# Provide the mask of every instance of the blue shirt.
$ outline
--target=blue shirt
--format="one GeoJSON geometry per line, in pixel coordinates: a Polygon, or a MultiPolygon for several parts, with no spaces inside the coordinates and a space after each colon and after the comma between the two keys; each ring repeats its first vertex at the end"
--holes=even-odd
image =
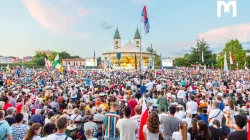
{"type": "Polygon", "coordinates": [[[141,94],[145,92],[146,92],[146,86],[144,85],[143,84],[140,88],[140,92],[141,94]]]}
{"type": "Polygon", "coordinates": [[[220,102],[219,107],[220,110],[223,111],[225,107],[225,104],[222,102],[220,102]]]}
{"type": "Polygon", "coordinates": [[[182,80],[181,83],[181,84],[183,88],[186,84],[186,81],[182,80]]]}
{"type": "Polygon", "coordinates": [[[5,136],[13,133],[12,132],[12,131],[7,121],[3,120],[1,121],[0,122],[0,139],[3,140],[8,140],[8,136],[5,136]]]}
{"type": "Polygon", "coordinates": [[[120,116],[115,112],[110,112],[106,114],[105,113],[104,123],[106,127],[105,130],[105,137],[108,138],[117,138],[119,137],[119,133],[116,127],[117,122],[120,118],[120,116]]]}
{"type": "Polygon", "coordinates": [[[86,84],[90,86],[90,82],[89,78],[86,78],[85,80],[86,84]]]}
{"type": "Polygon", "coordinates": [[[43,78],[41,81],[41,85],[45,86],[43,85],[45,85],[45,80],[43,78]]]}
{"type": "Polygon", "coordinates": [[[201,115],[200,113],[200,116],[201,120],[205,121],[208,125],[208,115],[206,115],[202,113],[201,115]]]}

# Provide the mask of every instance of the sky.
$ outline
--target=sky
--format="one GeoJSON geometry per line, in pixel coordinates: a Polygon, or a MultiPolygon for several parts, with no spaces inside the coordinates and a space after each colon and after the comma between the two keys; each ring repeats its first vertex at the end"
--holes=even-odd
{"type": "Polygon", "coordinates": [[[142,43],[144,49],[152,44],[154,49],[165,57],[170,57],[181,56],[190,51],[191,47],[195,47],[196,40],[202,38],[210,44],[211,49],[215,52],[220,52],[228,41],[232,39],[238,39],[242,44],[244,49],[250,49],[250,0],[237,0],[237,17],[232,17],[232,7],[230,13],[222,13],[221,18],[217,17],[217,0],[3,0],[0,5],[0,55],[7,56],[16,56],[21,57],[34,55],[36,50],[66,51],[73,55],[78,55],[81,57],[93,57],[94,49],[97,56],[101,56],[103,52],[112,51],[113,45],[113,38],[115,31],[118,26],[123,45],[133,38],[137,28],[141,29],[142,43]],[[140,22],[142,9],[145,4],[147,8],[150,27],[150,33],[146,35],[143,31],[143,24],[140,22]]]}

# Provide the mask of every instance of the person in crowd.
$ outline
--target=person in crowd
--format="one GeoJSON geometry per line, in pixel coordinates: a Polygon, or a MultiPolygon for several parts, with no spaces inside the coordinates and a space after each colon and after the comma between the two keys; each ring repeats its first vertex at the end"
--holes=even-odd
{"type": "Polygon", "coordinates": [[[28,130],[27,126],[23,124],[23,119],[24,115],[21,113],[17,113],[15,116],[15,125],[14,123],[11,127],[11,129],[13,133],[12,132],[13,138],[13,140],[17,140],[22,139],[24,138],[28,130]]]}
{"type": "Polygon", "coordinates": [[[15,114],[15,108],[13,107],[9,107],[6,112],[7,112],[7,115],[4,119],[8,122],[10,126],[15,123],[14,112],[15,114]]]}
{"type": "Polygon", "coordinates": [[[23,105],[21,111],[22,115],[23,113],[24,118],[23,119],[24,123],[28,123],[29,119],[28,107],[25,105],[23,105]]]}
{"type": "Polygon", "coordinates": [[[98,140],[98,139],[93,137],[92,132],[92,131],[88,129],[87,131],[86,129],[84,133],[87,139],[88,140],[98,140]]]}
{"type": "Polygon", "coordinates": [[[220,109],[219,108],[219,103],[218,102],[214,102],[213,104],[213,108],[210,112],[208,118],[209,126],[212,126],[212,123],[214,119],[218,120],[218,122],[219,120],[221,125],[223,115],[223,111],[220,109]]]}
{"type": "Polygon", "coordinates": [[[157,108],[160,113],[162,112],[160,112],[161,108],[163,108],[164,106],[166,113],[168,110],[168,98],[165,94],[164,96],[164,91],[162,91],[161,90],[160,95],[158,98],[157,102],[158,106],[157,107],[159,108],[157,108]]]}
{"type": "Polygon", "coordinates": [[[102,110],[103,111],[101,107],[100,106],[97,110],[97,112],[93,117],[94,121],[103,121],[104,119],[104,115],[102,114],[102,110]]]}
{"type": "Polygon", "coordinates": [[[202,113],[200,115],[201,120],[202,120],[208,124],[208,117],[207,112],[207,108],[202,108],[202,113]]]}
{"type": "Polygon", "coordinates": [[[187,112],[187,117],[181,120],[184,121],[187,123],[187,127],[188,129],[192,127],[191,123],[192,119],[192,114],[188,113],[187,112]]]}
{"type": "Polygon", "coordinates": [[[227,116],[226,124],[231,127],[229,128],[233,128],[236,130],[233,132],[229,133],[228,138],[228,140],[236,140],[234,139],[240,140],[247,139],[247,132],[244,128],[244,127],[247,123],[247,119],[248,120],[245,114],[246,113],[239,113],[239,114],[234,116],[235,123],[236,124],[230,126],[228,122],[230,118],[230,114],[228,115],[227,116]]]}
{"type": "Polygon", "coordinates": [[[136,105],[135,108],[135,115],[132,117],[130,118],[132,119],[136,121],[137,121],[138,127],[138,129],[136,130],[138,130],[136,134],[136,139],[138,140],[139,138],[139,133],[138,133],[140,129],[141,114],[141,107],[138,105],[136,105]]]}
{"type": "Polygon", "coordinates": [[[177,140],[191,140],[191,136],[190,133],[187,132],[187,123],[185,121],[181,121],[179,125],[179,131],[173,133],[172,138],[172,139],[177,140]]]}
{"type": "Polygon", "coordinates": [[[13,140],[13,138],[12,133],[13,133],[10,126],[7,121],[4,120],[5,112],[2,110],[0,110],[0,139],[3,140],[13,140]]]}
{"type": "Polygon", "coordinates": [[[191,122],[191,126],[192,124],[191,128],[188,129],[188,131],[191,135],[191,140],[196,140],[197,133],[198,131],[197,124],[198,120],[195,118],[193,118],[191,122]]]}
{"type": "Polygon", "coordinates": [[[45,119],[45,123],[43,124],[47,125],[45,124],[52,122],[50,121],[51,117],[55,116],[54,115],[54,112],[53,111],[49,111],[46,118],[45,119]]]}
{"type": "Polygon", "coordinates": [[[131,109],[131,116],[134,116],[135,114],[135,106],[137,105],[137,101],[135,100],[135,96],[133,95],[132,94],[128,101],[128,105],[131,109]]]}
{"type": "Polygon", "coordinates": [[[164,136],[163,137],[167,140],[171,140],[172,138],[172,136],[173,132],[178,131],[179,128],[178,128],[180,121],[179,119],[174,116],[176,112],[176,106],[174,105],[170,105],[169,108],[169,114],[167,116],[163,115],[165,116],[161,116],[160,121],[161,124],[163,124],[163,131],[164,129],[163,134],[164,136]]]}
{"type": "Polygon", "coordinates": [[[61,118],[60,116],[56,122],[56,126],[57,130],[56,132],[52,134],[47,137],[48,140],[54,140],[58,139],[59,140],[59,139],[66,140],[73,140],[65,134],[67,127],[68,119],[66,117],[62,116],[61,118]]]}
{"type": "Polygon", "coordinates": [[[220,128],[220,122],[218,120],[214,119],[213,121],[213,125],[208,127],[210,128],[209,129],[212,135],[212,139],[215,140],[221,140],[222,138],[222,132],[220,128]]]}
{"type": "Polygon", "coordinates": [[[219,108],[222,112],[224,110],[225,106],[225,105],[223,101],[221,96],[217,96],[217,102],[219,102],[219,108]]]}
{"type": "Polygon", "coordinates": [[[136,136],[134,135],[137,133],[138,129],[138,125],[136,120],[130,118],[131,114],[131,107],[129,106],[125,106],[123,112],[124,110],[124,118],[118,120],[117,125],[116,123],[116,128],[117,128],[120,134],[120,140],[124,140],[135,139],[136,136]]]}
{"type": "Polygon", "coordinates": [[[41,115],[41,111],[43,110],[40,109],[36,109],[35,114],[31,116],[31,117],[29,121],[29,122],[36,123],[41,123],[39,124],[43,125],[43,116],[41,115]]]}
{"type": "Polygon", "coordinates": [[[93,115],[89,116],[88,122],[84,123],[84,130],[90,129],[90,131],[91,129],[94,134],[94,137],[98,137],[98,127],[96,123],[94,122],[93,121],[93,116],[91,116],[93,115]]]}
{"type": "Polygon", "coordinates": [[[10,101],[8,97],[4,96],[2,97],[2,101],[4,101],[4,103],[3,110],[6,111],[7,111],[8,108],[13,106],[12,105],[11,103],[10,105],[10,101]]]}
{"type": "Polygon", "coordinates": [[[195,117],[196,113],[197,115],[198,105],[195,101],[195,97],[193,96],[191,96],[191,101],[187,102],[186,106],[186,110],[188,110],[185,112],[192,114],[192,117],[195,117]]]}
{"type": "Polygon", "coordinates": [[[77,128],[73,120],[69,120],[69,123],[66,130],[65,134],[70,137],[70,134],[77,131],[77,128]]]}
{"type": "Polygon", "coordinates": [[[145,140],[157,140],[160,138],[158,137],[163,137],[163,134],[160,128],[160,123],[158,115],[155,111],[152,111],[149,116],[147,120],[146,126],[145,124],[143,127],[143,131],[145,140]]]}
{"type": "Polygon", "coordinates": [[[110,108],[110,112],[106,114],[105,115],[103,126],[103,130],[105,130],[105,134],[104,139],[107,140],[111,139],[115,140],[119,140],[119,134],[118,129],[115,127],[117,123],[116,119],[117,120],[119,120],[120,116],[117,114],[118,104],[114,99],[112,102],[111,100],[110,106],[111,104],[110,108]],[[111,124],[113,125],[110,125],[111,124]]]}
{"type": "Polygon", "coordinates": [[[198,132],[197,130],[196,140],[206,140],[204,139],[208,140],[211,140],[212,136],[211,137],[211,132],[210,131],[207,123],[201,120],[200,119],[197,123],[197,128],[198,132]]]}
{"type": "Polygon", "coordinates": [[[43,133],[44,137],[40,140],[49,140],[47,139],[48,137],[48,136],[54,133],[56,129],[56,125],[53,123],[50,122],[46,124],[45,125],[43,128],[43,133]]]}
{"type": "Polygon", "coordinates": [[[73,114],[70,116],[70,120],[79,121],[83,120],[82,119],[82,116],[78,114],[78,108],[74,108],[73,114]]]}
{"type": "Polygon", "coordinates": [[[42,129],[42,125],[39,123],[33,123],[31,127],[30,127],[23,140],[41,140],[40,134],[42,129]]]}

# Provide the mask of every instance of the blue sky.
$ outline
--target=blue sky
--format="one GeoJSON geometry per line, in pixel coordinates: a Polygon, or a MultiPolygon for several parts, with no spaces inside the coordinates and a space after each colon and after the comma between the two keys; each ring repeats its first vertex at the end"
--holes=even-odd
{"type": "Polygon", "coordinates": [[[34,55],[35,50],[67,51],[73,55],[78,55],[82,57],[92,57],[95,48],[96,55],[100,56],[103,52],[112,50],[113,37],[115,30],[118,25],[123,44],[133,39],[137,26],[140,27],[140,17],[143,6],[147,5],[150,27],[151,25],[150,33],[146,35],[142,32],[143,43],[142,44],[144,48],[148,47],[152,43],[154,49],[162,53],[163,56],[179,56],[190,50],[190,48],[195,46],[196,39],[203,38],[207,41],[216,52],[220,51],[228,40],[238,38],[242,43],[244,48],[250,49],[250,0],[237,0],[237,17],[233,18],[231,13],[222,14],[221,18],[217,18],[217,0],[122,0],[29,0],[6,0],[1,2],[0,7],[0,16],[1,20],[0,29],[0,55],[12,55],[20,57],[30,55],[34,55]]]}

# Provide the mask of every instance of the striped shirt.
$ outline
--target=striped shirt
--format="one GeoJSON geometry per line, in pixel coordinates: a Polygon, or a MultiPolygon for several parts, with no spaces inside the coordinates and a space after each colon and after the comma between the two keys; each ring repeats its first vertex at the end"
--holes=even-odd
{"type": "Polygon", "coordinates": [[[105,137],[110,138],[117,138],[119,137],[119,133],[116,127],[117,121],[119,120],[120,116],[116,114],[118,113],[115,112],[110,112],[105,115],[104,123],[106,127],[105,130],[105,137]]]}

